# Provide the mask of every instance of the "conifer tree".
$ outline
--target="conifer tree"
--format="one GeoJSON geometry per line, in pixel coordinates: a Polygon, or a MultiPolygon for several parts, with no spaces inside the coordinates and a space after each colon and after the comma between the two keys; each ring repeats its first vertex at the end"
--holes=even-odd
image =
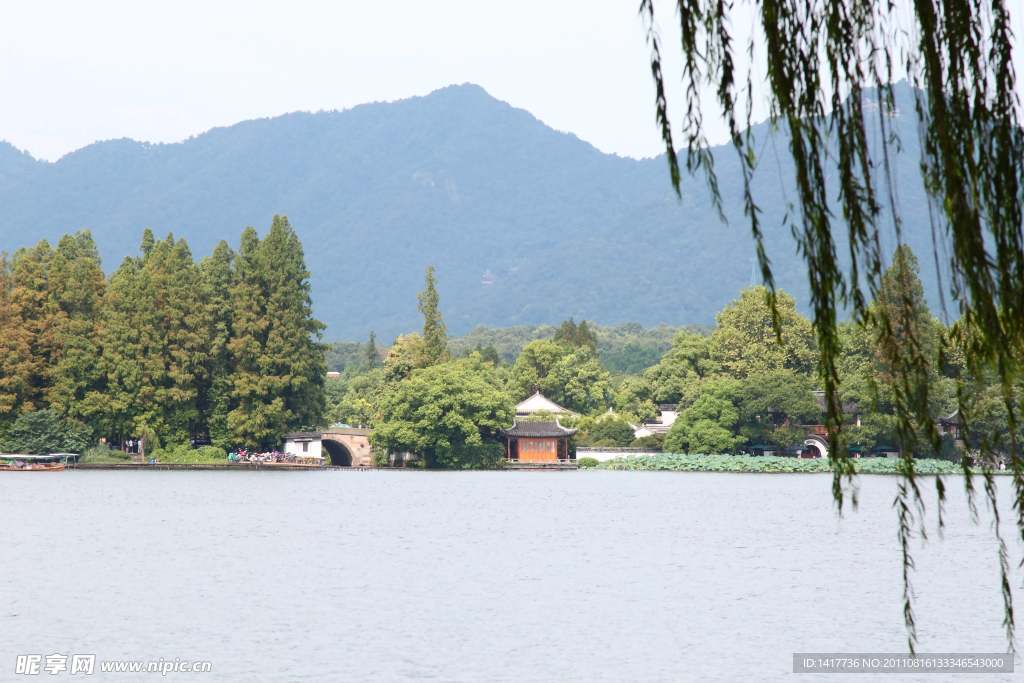
{"type": "Polygon", "coordinates": [[[26,412],[45,408],[44,390],[47,382],[46,370],[50,352],[54,345],[52,337],[53,312],[48,294],[48,279],[53,250],[45,239],[33,247],[20,250],[15,253],[12,264],[10,297],[12,305],[18,313],[17,319],[29,341],[30,354],[17,368],[20,375],[16,382],[23,388],[20,409],[26,412]]]}
{"type": "Polygon", "coordinates": [[[148,257],[155,245],[156,241],[153,233],[151,229],[148,228],[144,229],[140,248],[143,258],[148,257]]]}
{"type": "Polygon", "coordinates": [[[236,276],[231,292],[232,324],[228,348],[232,369],[230,402],[231,408],[227,420],[229,434],[236,444],[244,446],[257,445],[269,436],[268,420],[264,415],[263,402],[266,396],[261,384],[263,348],[269,323],[266,314],[261,275],[259,240],[257,232],[251,227],[243,231],[236,263],[236,276]]]}
{"type": "Polygon", "coordinates": [[[102,349],[100,365],[103,376],[104,390],[91,392],[88,398],[88,403],[104,406],[96,427],[108,436],[120,439],[133,437],[136,432],[136,419],[142,417],[142,407],[153,402],[151,375],[146,360],[146,350],[159,340],[153,339],[149,331],[147,306],[152,297],[148,296],[148,280],[143,269],[142,258],[125,258],[111,277],[105,293],[98,329],[98,339],[102,349]]]}
{"type": "Polygon", "coordinates": [[[94,414],[98,407],[85,401],[89,392],[98,387],[101,380],[101,372],[97,360],[99,349],[96,339],[96,327],[106,283],[97,248],[90,233],[84,231],[61,239],[50,262],[48,278],[48,302],[51,316],[49,342],[46,357],[44,397],[49,406],[62,416],[84,419],[94,414]]]}
{"type": "Polygon", "coordinates": [[[891,265],[883,272],[879,289],[872,311],[875,319],[879,358],[884,365],[892,365],[892,358],[911,352],[907,345],[913,345],[928,364],[934,365],[938,348],[938,337],[934,319],[925,300],[923,285],[919,276],[919,266],[917,258],[909,246],[901,244],[894,252],[891,265]]]}
{"type": "Polygon", "coordinates": [[[434,266],[429,266],[426,271],[424,290],[418,295],[419,309],[424,319],[422,335],[424,346],[424,354],[425,362],[429,365],[439,363],[448,360],[447,338],[446,329],[439,308],[439,297],[436,287],[434,266]]]}
{"type": "Polygon", "coordinates": [[[206,351],[208,372],[200,390],[200,410],[205,419],[207,433],[214,445],[229,448],[231,441],[226,420],[231,407],[231,359],[228,347],[231,338],[232,320],[231,293],[235,283],[234,266],[235,255],[226,242],[221,241],[210,256],[203,260],[200,265],[201,285],[211,327],[211,332],[206,351]]]}
{"type": "Polygon", "coordinates": [[[571,316],[569,319],[562,322],[556,331],[553,340],[557,342],[569,345],[576,345],[577,333],[577,327],[574,320],[571,316]]]}
{"type": "Polygon", "coordinates": [[[366,349],[366,364],[369,369],[373,369],[379,365],[379,352],[376,343],[376,339],[375,332],[371,330],[366,349]]]}
{"type": "Polygon", "coordinates": [[[588,349],[592,352],[596,353],[597,349],[597,340],[596,335],[590,328],[586,320],[582,321],[577,325],[572,317],[567,320],[562,322],[553,337],[554,341],[568,345],[588,349]]]}
{"type": "Polygon", "coordinates": [[[20,308],[11,297],[13,287],[10,270],[6,255],[0,252],[0,427],[13,421],[22,407],[30,391],[30,382],[35,368],[30,335],[23,323],[20,308]]]}
{"type": "Polygon", "coordinates": [[[234,366],[232,399],[234,407],[228,417],[228,426],[236,443],[251,446],[273,446],[287,430],[317,424],[324,411],[325,348],[319,341],[323,325],[313,317],[309,278],[301,243],[285,217],[275,216],[270,230],[262,241],[251,228],[244,233],[238,260],[238,276],[231,295],[234,310],[233,337],[229,345],[234,366]]]}
{"type": "Polygon", "coordinates": [[[935,392],[938,378],[939,324],[928,309],[918,271],[918,260],[909,246],[900,245],[894,253],[891,265],[883,272],[876,300],[869,309],[875,348],[875,361],[879,379],[874,388],[876,394],[888,395],[897,415],[896,433],[902,450],[909,453],[920,447],[922,441],[937,451],[941,447],[933,416],[940,410],[941,396],[935,392]]]}
{"type": "Polygon", "coordinates": [[[587,348],[593,353],[597,353],[597,338],[596,334],[589,326],[586,320],[582,320],[577,327],[576,336],[576,345],[580,347],[587,348]]]}
{"type": "Polygon", "coordinates": [[[211,332],[208,308],[204,305],[199,271],[185,240],[176,240],[171,235],[156,244],[143,263],[150,285],[153,333],[159,342],[149,350],[156,381],[156,414],[146,422],[163,438],[173,443],[184,443],[200,424],[198,401],[200,388],[206,379],[206,353],[211,332]]]}
{"type": "Polygon", "coordinates": [[[168,443],[184,443],[200,423],[199,392],[206,379],[207,354],[212,328],[204,301],[199,272],[186,242],[170,237],[150,244],[144,236],[142,258],[125,260],[110,281],[101,322],[104,372],[106,381],[105,394],[90,399],[106,403],[104,427],[111,436],[132,437],[151,430],[168,443]]]}

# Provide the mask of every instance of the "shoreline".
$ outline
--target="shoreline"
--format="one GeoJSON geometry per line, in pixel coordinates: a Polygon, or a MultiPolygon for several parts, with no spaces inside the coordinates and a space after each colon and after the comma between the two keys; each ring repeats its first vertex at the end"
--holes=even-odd
{"type": "MultiPolygon", "coordinates": [[[[153,464],[130,463],[124,464],[94,463],[73,464],[69,463],[65,470],[99,471],[248,471],[311,471],[315,472],[348,471],[439,472],[592,472],[633,472],[678,474],[682,473],[699,474],[746,474],[769,475],[831,475],[831,470],[808,471],[804,470],[774,471],[747,469],[713,470],[708,469],[608,468],[512,468],[502,468],[467,470],[442,469],[426,470],[411,468],[368,466],[358,467],[337,466],[277,465],[255,464],[175,463],[153,464]]],[[[964,476],[962,471],[950,472],[915,472],[915,477],[964,476]]],[[[897,472],[871,471],[856,472],[855,476],[902,476],[897,472]]],[[[1013,475],[1011,470],[992,471],[992,475],[1013,475]]],[[[971,471],[972,476],[984,476],[982,471],[971,471]]]]}
{"type": "Polygon", "coordinates": [[[176,470],[306,470],[361,469],[370,469],[367,468],[329,467],[292,464],[231,463],[154,463],[68,463],[65,469],[72,470],[161,470],[165,471],[176,470]]]}

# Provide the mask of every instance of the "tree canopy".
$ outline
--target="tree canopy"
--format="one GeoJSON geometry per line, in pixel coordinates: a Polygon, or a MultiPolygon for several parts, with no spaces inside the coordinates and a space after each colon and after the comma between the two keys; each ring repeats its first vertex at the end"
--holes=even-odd
{"type": "Polygon", "coordinates": [[[92,237],[86,231],[63,237],[54,248],[45,242],[0,260],[0,432],[12,427],[24,415],[49,410],[60,419],[86,425],[91,438],[105,437],[115,442],[147,433],[175,445],[208,438],[223,446],[277,445],[283,432],[317,423],[323,411],[324,360],[319,338],[321,325],[312,317],[308,277],[299,240],[284,217],[276,217],[264,240],[253,230],[245,231],[237,256],[226,243],[219,244],[211,255],[197,264],[187,242],[169,235],[163,240],[144,230],[139,256],[126,258],[109,278],[105,278],[92,237]]]}
{"type": "Polygon", "coordinates": [[[451,466],[462,467],[483,464],[494,457],[495,450],[486,443],[494,444],[501,429],[512,425],[513,402],[499,381],[493,366],[474,356],[445,362],[414,370],[408,377],[389,386],[382,394],[379,408],[380,418],[372,437],[375,445],[392,452],[411,452],[422,456],[427,466],[451,466]]]}
{"type": "Polygon", "coordinates": [[[611,389],[609,374],[588,346],[575,347],[550,340],[537,340],[526,345],[523,349],[512,368],[511,382],[519,401],[538,390],[557,403],[577,412],[589,412],[603,405],[611,389]]]}
{"type": "Polygon", "coordinates": [[[727,374],[738,378],[786,368],[805,374],[813,373],[818,358],[814,341],[814,335],[810,322],[796,311],[795,301],[786,293],[778,292],[773,312],[767,289],[755,287],[743,291],[738,299],[727,306],[717,316],[718,323],[708,342],[709,360],[727,374]]]}
{"type": "Polygon", "coordinates": [[[727,397],[710,391],[703,394],[690,406],[681,413],[665,438],[664,447],[668,452],[695,453],[730,453],[745,440],[735,432],[739,422],[739,411],[727,397]]]}

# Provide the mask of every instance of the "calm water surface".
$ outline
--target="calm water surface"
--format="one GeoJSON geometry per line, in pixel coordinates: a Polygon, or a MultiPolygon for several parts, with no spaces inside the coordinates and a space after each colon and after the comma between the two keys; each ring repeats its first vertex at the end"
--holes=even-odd
{"type": "MultiPolygon", "coordinates": [[[[100,658],[212,660],[212,674],[169,674],[165,680],[320,680],[552,681],[815,680],[790,674],[793,651],[898,652],[904,649],[892,477],[870,477],[860,480],[861,507],[839,520],[832,510],[829,476],[614,472],[541,473],[303,472],[72,472],[0,476],[0,539],[0,680],[12,680],[16,653],[95,653],[100,658]]],[[[968,521],[961,485],[951,479],[946,536],[917,547],[915,583],[922,652],[998,652],[1004,650],[995,548],[986,514],[977,526],[968,521]]],[[[1018,574],[1014,582],[1018,604],[1024,605],[1018,574]]],[[[1021,546],[1011,542],[1014,563],[1021,546]]],[[[41,675],[49,680],[85,678],[41,675]]],[[[139,678],[123,673],[109,680],[139,678]]]]}

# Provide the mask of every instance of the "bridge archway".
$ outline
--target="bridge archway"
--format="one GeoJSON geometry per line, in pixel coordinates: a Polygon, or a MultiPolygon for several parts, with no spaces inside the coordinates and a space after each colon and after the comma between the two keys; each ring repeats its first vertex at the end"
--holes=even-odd
{"type": "Polygon", "coordinates": [[[371,432],[367,429],[340,427],[331,428],[320,433],[322,446],[330,456],[332,466],[368,467],[372,465],[372,451],[370,441],[371,432]]]}
{"type": "Polygon", "coordinates": [[[321,443],[324,450],[326,450],[329,457],[331,466],[338,466],[349,467],[353,465],[353,459],[351,451],[345,445],[338,441],[328,438],[324,438],[321,443]]]}
{"type": "Polygon", "coordinates": [[[829,456],[829,451],[827,439],[817,435],[811,435],[805,440],[804,445],[817,451],[818,455],[817,457],[826,458],[829,456]]]}

